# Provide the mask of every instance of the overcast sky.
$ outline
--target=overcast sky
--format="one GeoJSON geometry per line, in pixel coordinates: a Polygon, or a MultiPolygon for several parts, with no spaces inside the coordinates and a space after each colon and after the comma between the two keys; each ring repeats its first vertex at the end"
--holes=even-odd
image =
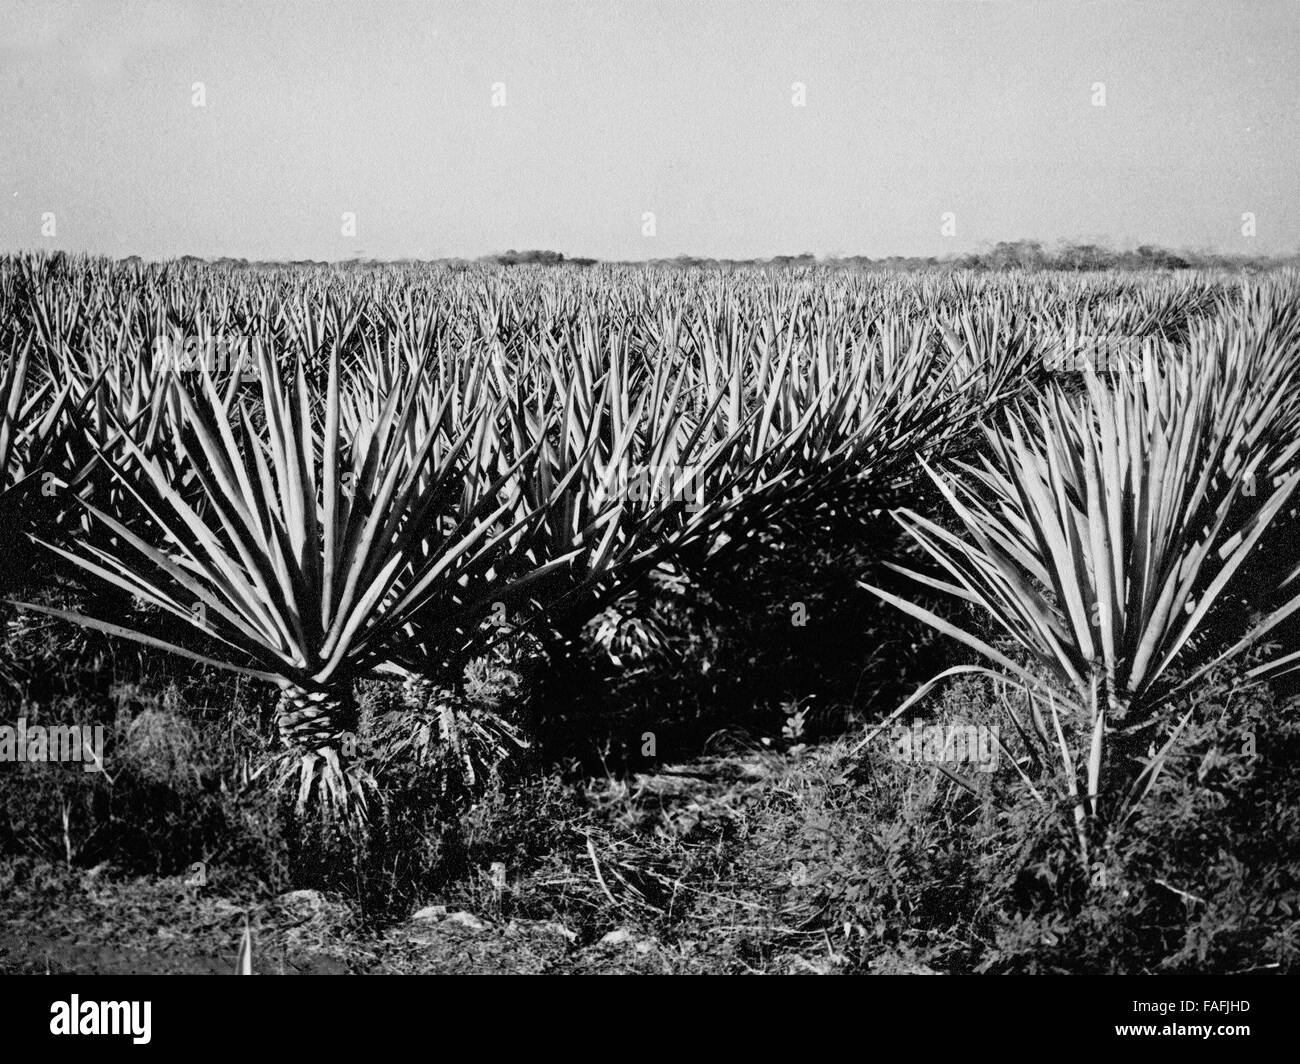
{"type": "Polygon", "coordinates": [[[0,250],[45,247],[159,258],[183,254],[256,258],[439,257],[535,247],[626,260],[687,254],[747,257],[788,253],[944,255],[1003,239],[1083,239],[1264,253],[1300,249],[1300,0],[1073,2],[695,0],[683,3],[535,0],[498,3],[376,0],[145,2],[0,0],[0,250]],[[1244,213],[1254,214],[1255,237],[1242,235],[1244,213]]]}

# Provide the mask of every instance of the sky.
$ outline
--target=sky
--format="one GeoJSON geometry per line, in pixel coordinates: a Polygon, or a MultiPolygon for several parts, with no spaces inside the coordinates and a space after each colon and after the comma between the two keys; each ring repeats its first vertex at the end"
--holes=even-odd
{"type": "Polygon", "coordinates": [[[959,254],[1002,240],[1082,241],[1265,254],[1300,250],[1300,0],[911,0],[907,2],[532,0],[488,2],[353,0],[0,0],[0,251],[44,247],[158,259],[186,254],[257,259],[438,258],[537,248],[608,259],[708,256],[959,254]]]}

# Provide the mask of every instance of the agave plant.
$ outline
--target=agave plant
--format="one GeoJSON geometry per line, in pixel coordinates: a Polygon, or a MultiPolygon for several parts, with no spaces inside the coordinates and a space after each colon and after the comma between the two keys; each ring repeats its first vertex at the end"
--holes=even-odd
{"type": "Polygon", "coordinates": [[[523,544],[513,533],[533,515],[519,512],[508,486],[529,453],[492,479],[463,477],[468,450],[490,411],[485,407],[449,433],[443,429],[451,398],[443,396],[429,425],[417,427],[414,392],[423,379],[394,394],[348,439],[340,430],[340,382],[338,349],[329,356],[323,421],[311,417],[312,397],[299,359],[288,382],[272,354],[262,345],[258,351],[264,428],[257,430],[243,401],[229,404],[205,369],[195,385],[170,372],[166,387],[181,416],[173,446],[201,485],[197,503],[175,492],[171,472],[128,434],[120,438],[127,457],[107,459],[165,541],[163,547],[91,502],[82,505],[112,536],[105,545],[87,541],[54,550],[79,567],[176,617],[226,651],[222,655],[104,620],[43,607],[31,607],[207,663],[273,681],[282,690],[276,716],[281,736],[298,755],[300,805],[319,790],[327,808],[348,809],[354,799],[364,799],[359,776],[346,771],[343,738],[353,725],[352,681],[401,657],[412,619],[431,609],[442,616],[445,628],[471,630],[492,599],[485,587],[521,579],[523,544]]]}
{"type": "MultiPolygon", "coordinates": [[[[70,383],[55,391],[54,380],[48,378],[37,387],[28,388],[32,344],[29,338],[0,368],[0,525],[23,535],[31,531],[34,496],[47,490],[47,478],[57,474],[50,459],[57,450],[60,433],[69,409],[70,383]]],[[[5,571],[12,573],[18,568],[10,564],[5,571]]]]}
{"type": "MultiPolygon", "coordinates": [[[[1059,752],[1085,849],[1085,822],[1103,811],[1108,744],[1118,733],[1131,750],[1152,739],[1164,719],[1156,710],[1214,666],[1245,649],[1298,605],[1284,605],[1224,648],[1207,628],[1207,620],[1300,480],[1295,472],[1255,499],[1242,516],[1243,488],[1266,458],[1265,450],[1247,445],[1248,424],[1237,420],[1231,432],[1215,431],[1216,375],[1160,375],[1148,365],[1146,374],[1089,375],[1087,396],[1073,400],[1055,386],[1034,407],[1007,415],[1006,429],[987,429],[988,452],[978,464],[956,464],[950,473],[929,472],[966,532],[963,537],[908,509],[897,514],[903,526],[945,572],[947,581],[896,566],[915,580],[978,607],[1016,650],[1005,652],[978,635],[889,592],[864,584],[877,595],[972,648],[1054,714],[1051,727],[1041,713],[1030,730],[1059,752]]],[[[1138,775],[1130,799],[1145,792],[1162,762],[1153,756],[1138,775]]],[[[1268,418],[1268,398],[1255,405],[1255,418],[1268,418]]]]}

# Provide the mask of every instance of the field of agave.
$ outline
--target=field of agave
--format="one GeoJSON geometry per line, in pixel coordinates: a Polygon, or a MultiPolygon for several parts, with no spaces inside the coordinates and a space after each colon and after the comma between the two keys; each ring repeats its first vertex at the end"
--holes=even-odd
{"type": "MultiPolygon", "coordinates": [[[[377,780],[348,756],[357,681],[380,676],[401,684],[406,712],[392,748],[412,757],[436,743],[510,742],[508,722],[458,718],[434,695],[501,642],[582,626],[626,594],[666,575],[702,586],[733,574],[739,558],[853,512],[892,512],[918,549],[892,560],[925,596],[870,587],[883,600],[951,637],[952,665],[932,683],[965,673],[996,676],[1014,735],[1009,760],[1028,791],[1069,820],[1083,854],[1140,803],[1183,725],[1166,707],[1209,669],[1266,636],[1282,648],[1258,669],[1282,671],[1298,656],[1290,617],[1297,606],[1296,455],[1300,440],[1300,275],[959,273],[445,266],[233,268],[20,255],[0,259],[0,522],[5,544],[4,593],[19,613],[40,612],[276,684],[283,755],[267,775],[326,813],[363,818],[377,780]],[[84,613],[33,600],[32,583],[57,579],[100,587],[123,608],[84,613]]],[[[892,715],[906,713],[934,688],[928,683],[892,715]]]]}

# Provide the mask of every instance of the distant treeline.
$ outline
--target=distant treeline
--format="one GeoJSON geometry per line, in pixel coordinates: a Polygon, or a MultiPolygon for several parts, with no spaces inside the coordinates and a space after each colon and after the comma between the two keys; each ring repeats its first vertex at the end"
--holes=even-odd
{"type": "MultiPolygon", "coordinates": [[[[456,266],[467,266],[476,262],[502,265],[583,266],[595,265],[600,260],[588,257],[566,257],[563,253],[547,250],[508,251],[472,259],[454,257],[431,259],[414,258],[390,259],[354,258],[334,261],[305,259],[299,260],[251,260],[244,258],[223,257],[210,259],[187,254],[172,260],[183,264],[209,263],[230,268],[249,268],[299,266],[336,266],[342,268],[357,268],[384,265],[407,265],[428,262],[436,262],[456,266]]],[[[130,263],[143,263],[141,257],[133,255],[121,260],[130,263]]]]}
{"type": "MultiPolygon", "coordinates": [[[[949,257],[893,256],[874,258],[867,256],[816,256],[810,253],[748,259],[733,259],[680,255],[674,258],[622,261],[616,264],[715,268],[740,267],[814,267],[890,270],[961,269],[988,270],[1035,269],[1081,271],[1111,269],[1267,269],[1287,265],[1300,265],[1300,253],[1280,256],[1226,254],[1199,250],[1171,250],[1146,244],[1131,250],[1118,250],[1095,244],[1063,244],[1048,249],[1036,240],[1001,241],[990,248],[949,257]]],[[[477,262],[509,266],[523,265],[591,267],[601,260],[589,257],[567,257],[559,251],[537,250],[511,250],[474,259],[461,258],[381,260],[356,258],[332,263],[319,260],[261,261],[224,257],[210,260],[190,255],[179,257],[181,263],[209,262],[231,268],[251,268],[271,266],[335,266],[343,268],[360,268],[378,265],[398,265],[434,261],[464,268],[477,262]]],[[[141,262],[136,255],[124,261],[141,262]]]]}
{"type": "Polygon", "coordinates": [[[874,258],[867,256],[833,256],[819,258],[809,253],[777,256],[767,259],[733,260],[681,256],[671,259],[654,260],[656,264],[709,267],[730,266],[807,267],[811,266],[903,270],[947,269],[1003,270],[1020,269],[1068,270],[1139,269],[1271,268],[1283,265],[1300,265],[1300,253],[1287,256],[1231,255],[1205,251],[1174,251],[1146,244],[1132,250],[1118,250],[1095,244],[1066,244],[1047,249],[1038,241],[1000,241],[991,248],[949,257],[893,256],[874,258]]]}

